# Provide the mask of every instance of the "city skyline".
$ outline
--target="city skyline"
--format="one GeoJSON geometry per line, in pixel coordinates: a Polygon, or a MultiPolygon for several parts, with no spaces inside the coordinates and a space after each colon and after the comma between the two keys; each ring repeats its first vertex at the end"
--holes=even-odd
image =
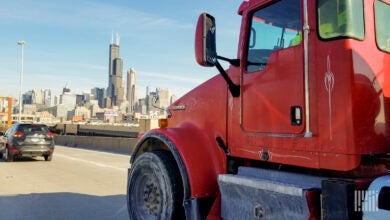
{"type": "Polygon", "coordinates": [[[70,1],[54,3],[47,0],[40,0],[32,2],[23,0],[16,2],[6,2],[0,11],[0,23],[5,31],[0,37],[2,48],[0,52],[0,75],[2,83],[0,90],[0,95],[17,97],[19,85],[20,57],[20,49],[16,43],[19,39],[26,41],[25,52],[23,92],[34,89],[50,89],[53,95],[59,95],[63,86],[67,84],[75,93],[81,93],[95,87],[102,88],[107,88],[108,83],[107,46],[111,39],[112,32],[121,34],[121,55],[124,73],[130,68],[136,69],[139,94],[145,94],[146,86],[169,88],[171,94],[179,97],[216,74],[216,68],[203,68],[197,65],[194,58],[194,39],[196,20],[201,12],[206,11],[212,14],[216,17],[218,27],[217,44],[219,54],[229,57],[235,57],[236,53],[238,33],[240,26],[240,16],[236,15],[236,10],[241,1],[236,1],[232,4],[221,5],[219,0],[188,2],[176,1],[152,2],[143,2],[113,1],[106,3],[102,1],[70,1]],[[163,6],[173,9],[175,13],[160,10],[163,6]]]}

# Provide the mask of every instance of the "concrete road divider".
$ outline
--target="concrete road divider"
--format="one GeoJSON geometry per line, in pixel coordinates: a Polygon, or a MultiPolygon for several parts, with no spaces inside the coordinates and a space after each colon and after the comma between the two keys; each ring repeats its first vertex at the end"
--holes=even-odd
{"type": "Polygon", "coordinates": [[[133,152],[136,142],[136,138],[107,137],[85,136],[61,135],[57,135],[59,136],[55,136],[55,143],[58,145],[80,148],[92,149],[94,150],[105,151],[124,154],[129,155],[133,152]]]}

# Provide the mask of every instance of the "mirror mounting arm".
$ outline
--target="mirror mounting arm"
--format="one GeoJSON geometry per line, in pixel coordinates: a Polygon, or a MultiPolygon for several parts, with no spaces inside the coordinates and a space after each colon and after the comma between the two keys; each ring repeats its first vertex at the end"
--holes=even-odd
{"type": "Polygon", "coordinates": [[[228,85],[229,90],[231,93],[233,97],[239,97],[240,95],[240,85],[237,85],[233,83],[233,82],[218,61],[217,59],[215,62],[215,65],[218,70],[227,83],[228,85]]]}
{"type": "Polygon", "coordinates": [[[231,59],[220,56],[217,56],[218,59],[223,60],[228,62],[232,65],[236,67],[239,67],[240,65],[240,59],[231,59]]]}
{"type": "Polygon", "coordinates": [[[216,48],[216,30],[215,21],[214,17],[206,13],[202,13],[199,17],[196,28],[195,41],[195,53],[196,61],[202,66],[211,67],[215,65],[218,70],[228,85],[229,90],[233,97],[240,97],[240,85],[236,85],[231,79],[227,73],[224,69],[220,64],[218,60],[219,59],[229,62],[232,66],[239,67],[240,65],[240,59],[230,59],[223,57],[217,55],[216,48]]]}

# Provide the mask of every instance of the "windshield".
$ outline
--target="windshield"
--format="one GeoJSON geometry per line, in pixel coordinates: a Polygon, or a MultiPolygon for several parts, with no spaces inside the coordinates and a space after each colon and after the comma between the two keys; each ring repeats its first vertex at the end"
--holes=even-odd
{"type": "Polygon", "coordinates": [[[318,24],[319,35],[323,39],[330,39],[342,37],[348,37],[357,39],[362,40],[364,39],[364,24],[363,1],[361,0],[317,0],[318,24]]]}
{"type": "Polygon", "coordinates": [[[390,18],[390,5],[378,0],[376,1],[375,2],[375,20],[376,38],[377,44],[379,48],[383,51],[388,52],[390,52],[390,22],[389,24],[390,18]]]}

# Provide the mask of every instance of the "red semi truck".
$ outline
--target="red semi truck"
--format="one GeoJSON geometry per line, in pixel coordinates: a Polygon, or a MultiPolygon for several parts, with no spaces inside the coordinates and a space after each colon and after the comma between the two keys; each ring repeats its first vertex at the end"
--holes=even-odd
{"type": "Polygon", "coordinates": [[[388,173],[390,162],[390,0],[249,0],[242,2],[238,12],[242,19],[236,59],[229,59],[218,55],[216,51],[216,33],[215,18],[205,13],[200,15],[197,25],[195,40],[196,61],[203,66],[216,67],[220,74],[210,79],[178,100],[168,108],[169,118],[160,122],[160,128],[149,131],[140,138],[132,155],[128,177],[127,196],[128,211],[131,219],[372,219],[390,219],[390,177],[388,173]],[[219,60],[227,61],[231,64],[226,70],[220,65],[219,60]]]}

